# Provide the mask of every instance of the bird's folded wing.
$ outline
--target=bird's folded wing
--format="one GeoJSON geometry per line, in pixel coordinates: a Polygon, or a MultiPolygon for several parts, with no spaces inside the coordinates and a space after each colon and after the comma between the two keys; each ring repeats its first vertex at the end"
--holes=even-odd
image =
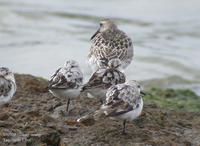
{"type": "Polygon", "coordinates": [[[108,106],[108,108],[106,110],[106,115],[109,117],[119,116],[120,115],[128,112],[134,109],[133,108],[133,107],[129,105],[130,104],[124,102],[123,100],[118,100],[120,101],[114,102],[108,106]]]}
{"type": "Polygon", "coordinates": [[[58,74],[58,72],[62,69],[60,68],[55,71],[55,72],[51,77],[50,81],[54,79],[53,78],[58,74]]]}
{"type": "Polygon", "coordinates": [[[10,90],[11,90],[11,86],[12,86],[10,82],[4,78],[1,77],[0,80],[0,97],[3,96],[7,96],[10,90]]]}
{"type": "Polygon", "coordinates": [[[88,83],[87,83],[83,86],[82,91],[87,90],[93,88],[93,89],[96,88],[100,88],[104,86],[103,82],[102,81],[102,76],[100,76],[96,73],[95,72],[89,80],[88,83]]]}
{"type": "Polygon", "coordinates": [[[49,82],[49,88],[52,89],[65,89],[74,88],[76,86],[76,82],[75,81],[73,82],[68,81],[65,77],[64,75],[60,74],[59,73],[59,72],[61,68],[59,68],[51,78],[51,80],[49,82]]]}

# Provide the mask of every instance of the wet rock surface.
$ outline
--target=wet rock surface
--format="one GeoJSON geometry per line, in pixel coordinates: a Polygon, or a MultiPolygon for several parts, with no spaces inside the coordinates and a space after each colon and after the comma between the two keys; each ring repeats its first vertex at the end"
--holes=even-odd
{"type": "MultiPolygon", "coordinates": [[[[30,75],[22,75],[16,74],[16,80],[18,87],[17,92],[10,103],[2,107],[0,113],[0,146],[57,146],[80,145],[106,146],[113,145],[183,145],[187,146],[194,145],[200,145],[200,112],[197,111],[195,106],[195,112],[189,111],[185,109],[178,109],[174,110],[161,107],[155,103],[150,103],[150,97],[146,100],[143,113],[137,120],[128,123],[127,128],[128,132],[125,136],[120,133],[122,127],[122,121],[107,119],[103,119],[91,124],[84,124],[84,125],[76,123],[76,119],[94,110],[100,106],[98,100],[81,97],[73,101],[69,112],[64,111],[68,99],[60,99],[52,96],[47,89],[47,81],[43,79],[34,77],[30,75]]],[[[170,99],[177,95],[179,93],[174,94],[174,91],[170,91],[170,99]]],[[[163,95],[168,97],[169,93],[163,95]]],[[[192,94],[188,94],[189,97],[192,94]]]]}

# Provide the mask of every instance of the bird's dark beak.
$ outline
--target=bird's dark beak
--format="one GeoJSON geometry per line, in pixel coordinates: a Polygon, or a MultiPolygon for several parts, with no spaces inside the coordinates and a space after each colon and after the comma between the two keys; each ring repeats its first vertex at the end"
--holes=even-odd
{"type": "Polygon", "coordinates": [[[98,29],[95,33],[90,39],[91,41],[100,31],[100,29],[98,29]]]}
{"type": "Polygon", "coordinates": [[[148,95],[143,91],[140,92],[142,96],[148,95]]]}
{"type": "Polygon", "coordinates": [[[82,94],[84,92],[85,88],[85,86],[83,86],[80,91],[82,94]]]}
{"type": "Polygon", "coordinates": [[[147,92],[142,91],[140,92],[142,96],[152,96],[152,94],[147,92]]]}

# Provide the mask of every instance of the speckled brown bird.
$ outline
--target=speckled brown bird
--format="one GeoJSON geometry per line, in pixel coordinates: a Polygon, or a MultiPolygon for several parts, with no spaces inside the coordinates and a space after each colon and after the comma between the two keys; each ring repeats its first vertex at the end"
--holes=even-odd
{"type": "Polygon", "coordinates": [[[101,58],[105,58],[109,60],[115,58],[119,58],[122,63],[122,68],[124,69],[131,63],[133,56],[133,44],[131,38],[127,36],[124,32],[119,29],[118,28],[116,24],[109,19],[105,19],[101,21],[100,22],[100,27],[95,34],[91,37],[91,41],[92,43],[88,57],[88,61],[93,71],[95,71],[99,68],[98,64],[98,60],[99,62],[101,58]]]}

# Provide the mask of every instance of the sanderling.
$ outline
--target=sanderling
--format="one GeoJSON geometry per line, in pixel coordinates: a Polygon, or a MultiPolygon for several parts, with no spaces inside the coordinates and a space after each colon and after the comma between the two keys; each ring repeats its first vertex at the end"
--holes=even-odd
{"type": "Polygon", "coordinates": [[[0,70],[0,105],[2,105],[9,102],[13,96],[16,91],[17,87],[16,83],[15,82],[14,74],[7,68],[5,67],[1,67],[0,70]]]}
{"type": "Polygon", "coordinates": [[[124,32],[119,29],[118,28],[112,21],[108,19],[103,19],[105,20],[100,21],[100,27],[97,31],[91,38],[92,46],[91,44],[90,52],[88,56],[88,61],[94,72],[95,70],[99,68],[98,63],[97,65],[98,60],[102,58],[106,58],[109,60],[114,58],[118,58],[121,60],[122,64],[122,68],[126,68],[131,62],[133,57],[133,44],[130,38],[124,32]]]}
{"type": "Polygon", "coordinates": [[[140,89],[142,89],[138,82],[137,82],[133,80],[122,84],[120,84],[112,86],[109,88],[106,94],[106,101],[100,108],[100,109],[96,111],[88,116],[88,115],[82,117],[77,120],[78,122],[82,122],[92,117],[96,120],[100,120],[98,119],[104,117],[118,118],[123,120],[123,129],[122,133],[125,134],[126,132],[126,121],[131,121],[135,119],[141,114],[143,107],[143,101],[142,97],[145,93],[140,89]]]}
{"type": "Polygon", "coordinates": [[[80,94],[80,88],[82,84],[83,80],[83,75],[81,71],[77,62],[73,60],[68,60],[70,61],[66,61],[65,65],[57,70],[52,76],[49,82],[49,91],[55,96],[59,98],[66,98],[68,99],[67,106],[67,110],[68,112],[70,101],[70,99],[78,97],[80,94]]]}
{"type": "Polygon", "coordinates": [[[94,97],[96,97],[100,99],[100,100],[102,104],[104,100],[105,101],[107,89],[113,85],[120,84],[125,82],[125,75],[124,73],[120,71],[121,61],[118,59],[111,59],[108,63],[105,59],[105,61],[101,61],[101,68],[100,68],[94,73],[92,75],[88,82],[85,85],[84,84],[81,92],[84,93],[89,93],[94,97]]]}

